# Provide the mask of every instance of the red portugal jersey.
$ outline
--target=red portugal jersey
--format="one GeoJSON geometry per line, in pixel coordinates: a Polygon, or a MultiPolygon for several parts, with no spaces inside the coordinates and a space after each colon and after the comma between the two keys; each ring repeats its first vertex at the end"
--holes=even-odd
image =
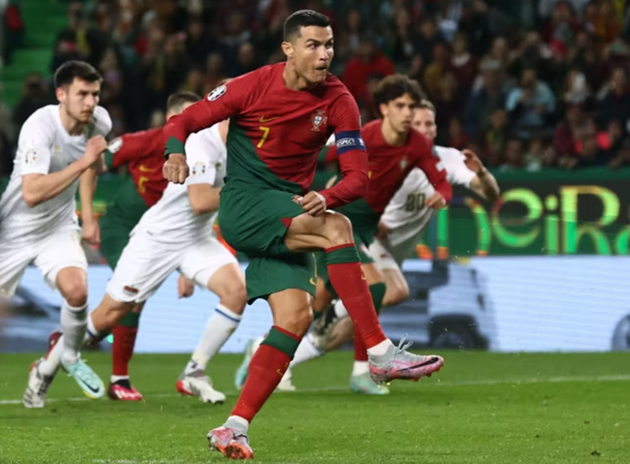
{"type": "Polygon", "coordinates": [[[188,135],[230,118],[230,126],[227,142],[228,155],[226,189],[236,185],[252,188],[271,189],[303,194],[312,183],[320,151],[332,133],[336,134],[339,153],[345,153],[340,162],[344,179],[334,187],[321,192],[330,208],[351,202],[363,195],[367,186],[367,157],[361,136],[359,111],[355,101],[341,82],[332,75],[312,90],[298,91],[287,88],[283,76],[286,62],[264,67],[235,79],[213,91],[201,101],[194,104],[168,122],[165,127],[166,154],[184,153],[184,144],[188,135]]]}

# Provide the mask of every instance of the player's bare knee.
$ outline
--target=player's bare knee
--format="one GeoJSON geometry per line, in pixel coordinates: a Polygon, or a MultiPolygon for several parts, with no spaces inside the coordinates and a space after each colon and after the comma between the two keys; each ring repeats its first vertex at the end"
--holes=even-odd
{"type": "Polygon", "coordinates": [[[327,214],[326,220],[325,235],[329,242],[331,247],[354,242],[353,235],[352,225],[349,219],[343,215],[338,213],[331,214],[327,214]]]}
{"type": "Polygon", "coordinates": [[[233,281],[225,284],[223,290],[219,295],[221,304],[228,308],[233,312],[237,314],[242,314],[248,299],[246,287],[244,282],[239,280],[237,281],[233,281]]]}
{"type": "Polygon", "coordinates": [[[297,308],[293,311],[285,313],[282,317],[276,320],[276,325],[302,338],[308,331],[313,321],[313,313],[310,305],[306,305],[302,307],[297,308]]]}
{"type": "Polygon", "coordinates": [[[87,289],[86,285],[82,282],[75,282],[67,283],[64,288],[62,292],[64,298],[68,304],[73,307],[78,308],[85,306],[87,303],[87,289]]]}

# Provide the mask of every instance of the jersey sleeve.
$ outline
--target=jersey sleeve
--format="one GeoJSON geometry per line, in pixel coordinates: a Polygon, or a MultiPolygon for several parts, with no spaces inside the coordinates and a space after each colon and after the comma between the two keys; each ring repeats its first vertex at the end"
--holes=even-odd
{"type": "Polygon", "coordinates": [[[343,180],[330,188],[319,192],[324,196],[328,208],[335,208],[356,200],[366,194],[369,182],[368,171],[368,157],[365,145],[361,135],[360,124],[360,114],[355,100],[348,93],[341,96],[332,107],[331,116],[331,122],[334,129],[335,141],[335,146],[330,148],[326,158],[337,156],[343,180]]]}
{"type": "Polygon", "coordinates": [[[435,153],[432,144],[425,138],[418,133],[417,141],[415,145],[417,149],[421,151],[416,166],[424,171],[429,181],[434,187],[437,192],[439,192],[447,203],[452,199],[452,186],[448,183],[446,172],[443,164],[435,153]]]}
{"type": "Polygon", "coordinates": [[[216,178],[216,163],[218,162],[217,149],[205,136],[204,131],[191,135],[187,140],[185,146],[190,173],[186,181],[186,185],[205,184],[214,185],[216,178]]]}
{"type": "Polygon", "coordinates": [[[95,110],[93,115],[93,119],[95,126],[94,135],[100,135],[106,137],[110,132],[112,128],[112,121],[110,116],[107,110],[101,106],[97,106],[95,110]]]}
{"type": "Polygon", "coordinates": [[[18,146],[19,159],[17,160],[20,168],[21,175],[37,174],[41,174],[45,175],[49,173],[51,154],[50,150],[53,140],[53,129],[41,117],[32,117],[23,126],[19,135],[18,146]]]}
{"type": "Polygon", "coordinates": [[[128,134],[111,140],[105,153],[105,161],[108,169],[111,170],[116,169],[123,165],[129,164],[132,160],[136,158],[144,146],[143,139],[135,134],[128,134]]]}
{"type": "Polygon", "coordinates": [[[437,152],[443,164],[447,174],[448,182],[454,185],[460,185],[469,188],[472,180],[476,175],[474,171],[470,170],[465,163],[465,156],[459,150],[453,149],[442,149],[442,147],[436,147],[437,152]]]}
{"type": "Polygon", "coordinates": [[[185,155],[185,144],[189,135],[210,127],[237,114],[246,107],[248,102],[253,94],[253,90],[259,87],[257,80],[258,73],[254,72],[244,75],[216,88],[203,99],[190,106],[180,114],[172,117],[164,127],[165,156],[175,153],[181,153],[185,155]]]}

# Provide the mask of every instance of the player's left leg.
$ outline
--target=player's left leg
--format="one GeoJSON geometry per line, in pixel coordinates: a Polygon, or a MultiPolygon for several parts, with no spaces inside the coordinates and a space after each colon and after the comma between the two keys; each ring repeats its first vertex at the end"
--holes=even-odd
{"type": "Polygon", "coordinates": [[[56,370],[59,362],[62,368],[70,374],[88,397],[94,399],[101,398],[106,392],[102,381],[94,372],[80,357],[80,353],[88,325],[87,290],[87,261],[80,244],[80,237],[77,231],[73,229],[64,229],[51,235],[38,254],[34,262],[39,269],[50,286],[59,290],[63,298],[61,310],[61,329],[64,335],[58,344],[61,351],[59,358],[51,353],[40,365],[40,370],[46,374],[53,374],[56,370]]]}
{"type": "Polygon", "coordinates": [[[143,398],[142,394],[131,384],[129,373],[129,365],[133,355],[138,331],[140,315],[144,307],[145,302],[141,302],[133,307],[112,330],[113,341],[112,344],[112,373],[108,390],[109,399],[123,401],[141,401],[143,398]]]}
{"type": "Polygon", "coordinates": [[[220,451],[224,456],[234,459],[252,459],[253,455],[247,434],[250,423],[277,386],[290,362],[302,336],[306,333],[312,321],[312,297],[304,290],[297,288],[290,288],[268,296],[268,300],[273,313],[274,325],[252,359],[247,380],[235,407],[224,425],[209,432],[210,448],[220,451]]]}
{"type": "Polygon", "coordinates": [[[205,374],[207,363],[214,357],[236,329],[241,319],[247,299],[245,279],[236,259],[218,240],[212,238],[203,244],[199,244],[187,251],[180,270],[184,275],[217,295],[220,301],[207,323],[200,342],[177,382],[177,391],[186,395],[198,396],[202,402],[219,403],[225,401],[225,395],[213,389],[211,379],[205,374]]]}

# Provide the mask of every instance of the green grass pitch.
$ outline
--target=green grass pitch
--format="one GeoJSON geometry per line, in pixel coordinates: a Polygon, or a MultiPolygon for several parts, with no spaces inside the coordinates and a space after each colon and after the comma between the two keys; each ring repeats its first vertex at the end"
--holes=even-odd
{"type": "MultiPolygon", "coordinates": [[[[351,363],[351,354],[344,351],[298,367],[294,373],[294,383],[302,392],[274,394],[250,427],[251,443],[259,463],[352,463],[493,464],[630,463],[630,353],[580,354],[497,354],[473,352],[445,353],[446,364],[440,373],[418,383],[392,382],[390,396],[370,397],[353,394],[346,389],[351,363]]],[[[237,398],[232,378],[241,356],[221,355],[208,366],[217,389],[228,392],[228,402],[218,406],[203,404],[196,399],[176,396],[174,384],[188,357],[179,355],[138,355],[132,362],[133,380],[146,399],[140,403],[86,400],[71,379],[61,372],[49,392],[50,401],[44,410],[26,410],[19,402],[34,355],[0,355],[0,464],[152,464],[228,462],[223,456],[207,451],[207,430],[223,424],[237,398]]],[[[87,358],[104,380],[108,378],[110,362],[108,354],[86,353],[87,358]]]]}

